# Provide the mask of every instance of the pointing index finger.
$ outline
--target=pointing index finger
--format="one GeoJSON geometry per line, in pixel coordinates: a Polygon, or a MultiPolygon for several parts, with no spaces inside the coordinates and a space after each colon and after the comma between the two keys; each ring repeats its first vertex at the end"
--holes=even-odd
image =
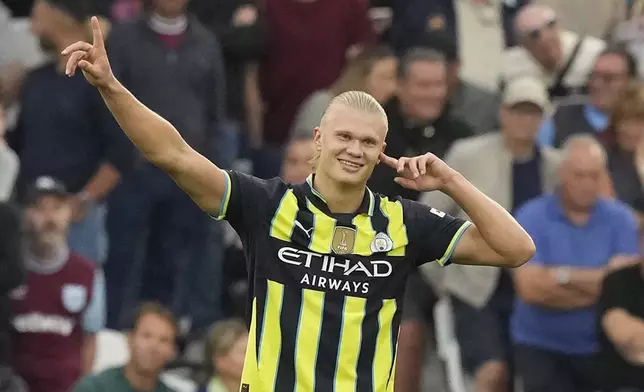
{"type": "Polygon", "coordinates": [[[91,19],[91,24],[93,35],[93,46],[98,49],[104,49],[104,40],[103,36],[98,19],[95,15],[91,19]]]}
{"type": "Polygon", "coordinates": [[[398,160],[389,156],[382,152],[380,154],[380,160],[387,165],[395,169],[397,166],[398,160]]]}

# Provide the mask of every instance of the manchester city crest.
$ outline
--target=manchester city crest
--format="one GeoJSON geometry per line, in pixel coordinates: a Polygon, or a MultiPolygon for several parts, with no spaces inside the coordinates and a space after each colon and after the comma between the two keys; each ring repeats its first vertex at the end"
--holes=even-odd
{"type": "Polygon", "coordinates": [[[381,232],[376,234],[371,244],[371,249],[372,253],[376,253],[387,252],[391,251],[393,248],[393,242],[387,234],[381,232]]]}

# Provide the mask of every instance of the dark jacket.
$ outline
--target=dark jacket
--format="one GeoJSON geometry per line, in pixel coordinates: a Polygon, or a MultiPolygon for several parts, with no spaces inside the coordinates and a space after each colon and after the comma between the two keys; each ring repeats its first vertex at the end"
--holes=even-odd
{"type": "Polygon", "coordinates": [[[227,89],[226,99],[227,103],[228,115],[239,122],[245,121],[244,85],[245,65],[250,61],[257,59],[261,47],[260,42],[260,28],[258,22],[247,26],[234,26],[232,22],[236,10],[243,5],[253,5],[253,0],[192,0],[189,4],[189,11],[197,17],[203,25],[214,33],[220,43],[225,64],[227,89]]]}
{"type": "Polygon", "coordinates": [[[161,38],[148,25],[149,15],[145,14],[138,20],[114,26],[110,34],[107,44],[111,64],[117,77],[141,102],[173,124],[191,146],[212,160],[216,155],[216,136],[225,119],[225,86],[223,62],[218,40],[195,18],[190,17],[186,33],[176,50],[166,48],[161,38]]]}
{"type": "MultiPolygon", "coordinates": [[[[415,156],[430,152],[442,158],[454,141],[474,135],[471,128],[464,122],[445,113],[433,122],[420,125],[410,125],[401,112],[398,99],[394,98],[384,106],[389,122],[389,129],[386,140],[387,145],[385,153],[394,158],[415,156]]],[[[420,193],[411,190],[405,189],[393,181],[396,171],[383,164],[376,166],[368,184],[373,191],[390,197],[399,196],[416,201],[420,193]]]]}

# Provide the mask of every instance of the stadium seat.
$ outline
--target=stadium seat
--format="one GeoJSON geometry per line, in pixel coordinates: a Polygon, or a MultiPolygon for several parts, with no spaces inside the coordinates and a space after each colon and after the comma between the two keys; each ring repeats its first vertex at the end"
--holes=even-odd
{"type": "Polygon", "coordinates": [[[449,392],[467,392],[464,373],[461,362],[459,345],[454,332],[454,323],[452,310],[450,301],[448,297],[444,296],[436,304],[434,308],[434,314],[437,351],[438,356],[445,366],[446,379],[448,384],[449,392]]]}

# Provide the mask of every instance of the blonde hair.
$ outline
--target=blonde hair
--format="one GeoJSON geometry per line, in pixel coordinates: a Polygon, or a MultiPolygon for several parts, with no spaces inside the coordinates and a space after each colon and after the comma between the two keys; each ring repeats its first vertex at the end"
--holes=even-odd
{"type": "Polygon", "coordinates": [[[228,319],[215,323],[208,336],[205,349],[206,360],[211,361],[214,355],[226,355],[240,338],[246,335],[248,331],[243,321],[236,319],[228,319]]]}
{"type": "MultiPolygon", "coordinates": [[[[352,109],[379,116],[382,120],[386,134],[388,131],[388,119],[385,111],[378,101],[368,93],[360,91],[348,91],[334,97],[325,111],[320,123],[320,130],[326,128],[325,125],[332,113],[334,107],[339,106],[352,109]]],[[[317,148],[313,156],[309,162],[312,166],[312,169],[315,170],[320,157],[320,152],[317,148]]]]}

